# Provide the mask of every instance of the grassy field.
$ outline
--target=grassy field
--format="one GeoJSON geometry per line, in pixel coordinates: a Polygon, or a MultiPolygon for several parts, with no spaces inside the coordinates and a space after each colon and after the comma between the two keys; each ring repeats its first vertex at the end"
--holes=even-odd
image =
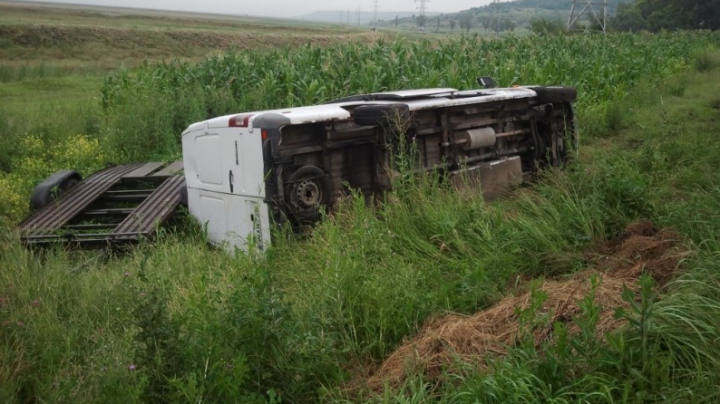
{"type": "MultiPolygon", "coordinates": [[[[468,36],[441,42],[405,40],[215,54],[219,49],[199,49],[197,54],[152,53],[179,56],[184,60],[162,63],[134,61],[107,73],[125,59],[123,52],[99,63],[66,56],[77,50],[47,44],[40,59],[2,60],[0,78],[0,402],[215,402],[520,403],[717,402],[720,383],[719,317],[720,313],[720,188],[719,165],[720,57],[717,33],[697,32],[651,35],[575,36],[543,39],[510,37],[496,42],[468,36]],[[225,112],[317,102],[357,92],[439,85],[466,88],[477,75],[492,74],[502,83],[570,84],[579,86],[580,157],[563,172],[550,172],[504,201],[488,204],[471,193],[455,193],[429,177],[403,183],[376,209],[353,197],[307,237],[279,236],[267,255],[229,255],[208,246],[200,227],[185,216],[154,243],[143,244],[124,254],[24,250],[12,228],[26,214],[28,194],[34,183],[55,170],[73,167],[87,173],[109,162],[177,157],[179,131],[193,121],[225,112]],[[458,332],[437,338],[450,327],[458,332]]],[[[94,25],[105,16],[73,10],[53,16],[18,10],[14,22],[0,22],[0,33],[40,21],[50,27],[94,25]]],[[[148,30],[142,18],[119,29],[148,30]]],[[[148,16],[172,25],[177,17],[148,16]]],[[[18,54],[33,47],[15,44],[18,54]]]]}
{"type": "MultiPolygon", "coordinates": [[[[0,2],[0,57],[3,69],[42,66],[47,70],[80,70],[115,69],[120,65],[137,66],[146,59],[177,58],[196,60],[212,52],[222,52],[232,48],[262,50],[313,43],[320,46],[351,41],[366,41],[381,38],[381,34],[363,29],[286,20],[278,20],[228,16],[101,7],[55,8],[38,3],[0,2]]],[[[0,81],[4,74],[0,70],[0,81]]]]}

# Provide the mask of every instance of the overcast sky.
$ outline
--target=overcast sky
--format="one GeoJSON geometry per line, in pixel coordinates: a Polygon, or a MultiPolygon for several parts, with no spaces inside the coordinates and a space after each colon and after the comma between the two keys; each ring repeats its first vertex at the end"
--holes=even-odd
{"type": "MultiPolygon", "coordinates": [[[[298,17],[315,11],[328,10],[357,10],[360,6],[363,11],[373,11],[373,0],[348,0],[344,1],[322,0],[204,0],[200,1],[184,0],[45,0],[60,3],[89,4],[107,6],[162,9],[230,14],[241,14],[276,17],[298,17]]],[[[431,12],[453,12],[488,4],[493,0],[430,0],[426,5],[426,11],[431,12]]],[[[416,11],[419,3],[412,0],[378,0],[378,11],[416,11]]]]}

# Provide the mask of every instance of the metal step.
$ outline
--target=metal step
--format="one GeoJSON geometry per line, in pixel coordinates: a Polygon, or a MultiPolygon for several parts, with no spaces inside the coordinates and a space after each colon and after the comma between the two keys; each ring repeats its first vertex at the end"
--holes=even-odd
{"type": "Polygon", "coordinates": [[[140,190],[117,190],[115,191],[111,190],[104,193],[99,199],[99,201],[104,202],[141,202],[149,196],[155,189],[142,189],[140,190]]]}
{"type": "Polygon", "coordinates": [[[84,216],[126,216],[132,213],[136,209],[130,208],[108,208],[106,209],[91,209],[83,211],[82,214],[84,216]]]}
{"type": "Polygon", "coordinates": [[[67,231],[78,231],[93,230],[112,229],[116,227],[118,223],[108,223],[106,224],[87,224],[67,225],[62,227],[62,230],[67,231]]]}

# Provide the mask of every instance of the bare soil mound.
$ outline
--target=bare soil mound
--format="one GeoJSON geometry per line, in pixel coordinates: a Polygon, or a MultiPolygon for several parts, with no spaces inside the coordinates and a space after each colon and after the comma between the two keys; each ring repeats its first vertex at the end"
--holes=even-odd
{"type": "MultiPolygon", "coordinates": [[[[688,253],[688,249],[680,244],[680,237],[671,231],[658,229],[648,222],[637,222],[628,226],[623,234],[611,241],[592,249],[587,255],[590,268],[564,280],[546,280],[538,289],[548,294],[543,306],[534,317],[545,316],[551,320],[550,324],[565,322],[571,333],[579,331],[571,319],[583,312],[577,303],[592,291],[592,278],[598,282],[595,291],[595,303],[602,307],[596,331],[600,335],[623,326],[624,321],[613,317],[616,308],[629,306],[622,298],[624,286],[636,291],[638,278],[643,273],[651,274],[659,285],[664,285],[677,269],[682,258],[688,253]]],[[[470,317],[454,315],[433,319],[427,322],[416,337],[401,346],[387,358],[374,375],[360,384],[364,387],[377,391],[382,390],[385,385],[398,386],[410,375],[421,373],[429,380],[437,379],[445,369],[450,369],[459,361],[483,367],[486,356],[501,357],[518,341],[520,330],[519,312],[528,308],[531,302],[531,291],[515,296],[507,297],[494,306],[470,317]]],[[[531,330],[537,347],[545,340],[552,338],[553,326],[540,326],[531,330]]]]}

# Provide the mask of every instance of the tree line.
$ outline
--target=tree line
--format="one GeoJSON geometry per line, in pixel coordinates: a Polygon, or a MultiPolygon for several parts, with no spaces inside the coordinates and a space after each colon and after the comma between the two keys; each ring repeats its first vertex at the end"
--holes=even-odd
{"type": "Polygon", "coordinates": [[[637,0],[633,3],[620,4],[617,9],[615,17],[611,20],[611,26],[618,30],[629,31],[646,30],[651,31],[685,29],[703,29],[716,30],[720,29],[720,0],[637,0]]]}

